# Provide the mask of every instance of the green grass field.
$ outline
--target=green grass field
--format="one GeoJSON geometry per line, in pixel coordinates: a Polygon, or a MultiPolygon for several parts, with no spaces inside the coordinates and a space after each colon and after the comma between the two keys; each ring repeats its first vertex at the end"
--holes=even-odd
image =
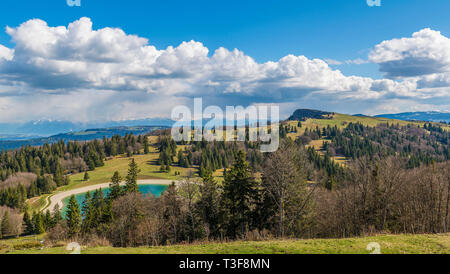
{"type": "MultiPolygon", "coordinates": [[[[436,235],[384,235],[360,238],[336,239],[289,240],[279,240],[261,241],[253,242],[243,241],[224,243],[215,243],[184,245],[179,245],[160,247],[120,248],[106,247],[82,247],[81,254],[369,254],[373,251],[366,250],[369,243],[378,243],[382,254],[450,254],[450,234],[438,234],[436,235]]],[[[18,239],[0,241],[0,253],[21,254],[70,254],[64,246],[40,249],[39,242],[40,238],[29,237],[18,239]]]]}
{"type": "Polygon", "coordinates": [[[47,204],[48,198],[52,195],[48,194],[46,194],[39,197],[35,197],[29,200],[28,202],[29,206],[29,210],[32,212],[37,211],[44,208],[47,204]]]}

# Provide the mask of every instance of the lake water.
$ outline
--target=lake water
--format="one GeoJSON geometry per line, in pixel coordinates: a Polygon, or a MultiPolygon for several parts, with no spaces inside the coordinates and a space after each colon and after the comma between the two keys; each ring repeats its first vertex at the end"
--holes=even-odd
{"type": "MultiPolygon", "coordinates": [[[[168,186],[166,185],[139,185],[138,187],[140,192],[144,194],[145,195],[154,195],[155,197],[159,197],[166,190],[168,186]]],[[[83,201],[84,203],[86,193],[83,193],[75,195],[75,197],[81,209],[82,205],[83,201]]],[[[64,204],[62,212],[64,217],[67,210],[67,206],[69,201],[71,197],[70,196],[63,199],[63,204],[64,204]]],[[[109,188],[103,188],[102,191],[105,197],[109,194],[110,190],[109,188]]],[[[95,190],[90,192],[91,196],[92,198],[92,196],[95,191],[95,190]]]]}

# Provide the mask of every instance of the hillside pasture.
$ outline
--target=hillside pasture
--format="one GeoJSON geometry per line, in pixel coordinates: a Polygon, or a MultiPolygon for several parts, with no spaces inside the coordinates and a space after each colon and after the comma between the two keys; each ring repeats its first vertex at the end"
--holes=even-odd
{"type": "MultiPolygon", "coordinates": [[[[421,235],[382,235],[356,238],[336,239],[277,240],[255,241],[241,241],[220,243],[216,242],[153,247],[117,248],[108,246],[86,247],[82,247],[81,254],[369,254],[373,251],[368,244],[379,245],[381,254],[450,254],[450,234],[423,234],[421,235]]],[[[0,241],[0,253],[19,254],[69,254],[63,243],[58,243],[56,247],[44,247],[39,244],[42,236],[37,237],[23,237],[19,239],[5,240],[0,241]]]]}

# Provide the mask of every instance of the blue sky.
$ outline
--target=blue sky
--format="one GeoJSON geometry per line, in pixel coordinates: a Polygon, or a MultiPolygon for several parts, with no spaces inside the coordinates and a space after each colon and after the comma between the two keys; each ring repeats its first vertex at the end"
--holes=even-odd
{"type": "MultiPolygon", "coordinates": [[[[161,48],[191,40],[200,41],[211,50],[221,47],[232,49],[237,48],[261,62],[278,59],[289,54],[304,55],[310,58],[329,58],[339,60],[365,58],[371,47],[384,40],[408,36],[416,31],[427,27],[440,30],[445,36],[450,36],[450,0],[382,0],[382,7],[369,7],[365,0],[241,0],[213,1],[195,0],[191,1],[181,0],[166,1],[136,0],[81,0],[82,7],[68,7],[65,0],[3,0],[0,15],[0,27],[17,26],[30,19],[37,18],[42,19],[50,25],[66,25],[84,16],[91,18],[95,28],[112,27],[120,27],[126,32],[148,38],[151,43],[161,48]]],[[[344,73],[380,77],[376,65],[346,66],[340,68],[344,73]]],[[[0,35],[0,43],[10,45],[10,37],[3,31],[0,35]]]]}
{"type": "MultiPolygon", "coordinates": [[[[391,78],[392,71],[388,71],[392,60],[368,61],[368,56],[377,44],[397,38],[410,38],[412,34],[428,28],[434,31],[439,31],[441,36],[445,38],[450,36],[450,0],[382,0],[382,7],[369,7],[365,0],[347,0],[343,1],[331,0],[257,1],[249,0],[233,1],[162,1],[112,0],[108,1],[94,0],[81,0],[82,7],[68,7],[65,0],[42,0],[38,1],[18,0],[3,0],[0,12],[0,28],[10,27],[16,28],[23,23],[36,18],[44,21],[50,26],[67,26],[83,17],[90,18],[94,30],[110,27],[120,28],[128,35],[135,35],[148,39],[148,44],[153,45],[159,50],[163,50],[170,46],[177,47],[183,42],[193,40],[199,42],[209,50],[208,56],[212,57],[217,49],[222,47],[231,51],[236,48],[259,64],[278,60],[289,55],[304,56],[310,60],[317,58],[328,63],[331,70],[338,70],[346,76],[368,77],[373,80],[391,78]],[[350,60],[363,60],[356,64],[350,60]],[[385,71],[379,72],[383,66],[385,71]]],[[[414,101],[417,108],[425,107],[430,109],[448,110],[448,90],[439,90],[438,94],[443,95],[445,105],[440,105],[426,96],[410,96],[402,91],[394,95],[383,95],[383,104],[386,105],[388,100],[403,100],[398,107],[376,108],[374,101],[369,102],[358,108],[355,102],[347,108],[345,99],[341,103],[331,104],[311,103],[310,107],[317,107],[340,111],[376,113],[383,112],[410,110],[405,107],[414,101]]],[[[258,94],[235,99],[245,104],[260,103],[271,103],[270,99],[264,98],[258,94]]],[[[13,49],[18,45],[11,40],[11,35],[2,30],[0,34],[0,45],[13,49]]],[[[27,93],[49,88],[28,83],[18,86],[14,86],[27,93]]],[[[283,84],[283,91],[275,97],[296,94],[293,86],[283,84]]],[[[316,90],[322,88],[321,84],[297,88],[303,97],[306,89],[316,90]]],[[[394,82],[404,82],[405,78],[395,78],[394,82]]],[[[373,100],[377,100],[379,95],[367,95],[373,100]]],[[[87,88],[77,92],[89,93],[87,88]]],[[[306,98],[301,104],[308,107],[306,98]]],[[[60,113],[56,117],[63,118],[64,114],[60,113]]],[[[417,79],[427,83],[428,79],[417,79]]],[[[143,113],[129,116],[143,116],[143,113]]],[[[18,97],[14,96],[15,102],[19,101],[18,97]]],[[[65,90],[70,87],[58,87],[65,90]]],[[[224,98],[219,95],[217,101],[224,98]]],[[[395,63],[397,70],[400,63],[395,63]]],[[[227,97],[227,102],[234,101],[227,97]]],[[[447,64],[436,64],[441,67],[447,64]]],[[[437,101],[442,101],[442,95],[437,101]]]]}

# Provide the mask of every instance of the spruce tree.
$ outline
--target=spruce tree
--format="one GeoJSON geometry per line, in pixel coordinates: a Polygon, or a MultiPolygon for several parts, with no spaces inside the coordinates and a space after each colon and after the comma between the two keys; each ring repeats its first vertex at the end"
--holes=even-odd
{"type": "Polygon", "coordinates": [[[102,189],[98,189],[93,193],[92,200],[92,204],[91,211],[92,209],[91,226],[92,228],[97,227],[101,223],[102,219],[103,210],[105,206],[105,200],[104,198],[102,189]]]}
{"type": "Polygon", "coordinates": [[[94,210],[91,197],[90,192],[85,193],[85,198],[82,205],[82,217],[83,215],[82,222],[82,229],[81,229],[83,233],[87,233],[91,231],[90,230],[92,226],[94,214],[93,215],[93,210],[94,210]]]}
{"type": "Polygon", "coordinates": [[[112,156],[116,156],[118,152],[117,151],[117,144],[113,141],[111,145],[111,149],[110,154],[112,156]]]}
{"type": "Polygon", "coordinates": [[[23,222],[24,226],[25,227],[24,232],[26,235],[30,235],[34,233],[34,227],[29,214],[28,211],[25,211],[23,218],[23,222]]]}
{"type": "Polygon", "coordinates": [[[198,210],[203,221],[208,228],[208,236],[214,238],[219,236],[219,229],[221,216],[220,201],[221,197],[218,185],[213,176],[211,171],[204,174],[203,181],[200,187],[200,196],[196,206],[198,210]]]}
{"type": "Polygon", "coordinates": [[[63,185],[64,185],[64,181],[63,172],[61,166],[58,161],[53,178],[57,186],[59,187],[63,185]]]}
{"type": "Polygon", "coordinates": [[[236,158],[236,163],[227,171],[223,185],[224,193],[224,199],[225,207],[228,211],[228,232],[229,236],[235,238],[244,235],[251,223],[252,211],[251,211],[259,193],[257,187],[257,183],[252,176],[249,165],[250,164],[246,161],[245,152],[240,150],[236,158]]]}
{"type": "Polygon", "coordinates": [[[53,216],[52,214],[53,223],[55,226],[59,224],[60,224],[63,219],[61,214],[59,205],[57,204],[56,204],[53,210],[53,216]]]}
{"type": "Polygon", "coordinates": [[[89,178],[89,173],[87,172],[85,172],[84,177],[84,181],[89,181],[90,177],[89,178]]]}
{"type": "Polygon", "coordinates": [[[126,193],[129,193],[138,192],[138,190],[137,177],[140,171],[138,167],[133,157],[129,165],[128,175],[126,177],[126,182],[125,189],[126,193]]]}
{"type": "Polygon", "coordinates": [[[44,227],[47,232],[50,228],[54,227],[53,220],[51,214],[49,210],[47,210],[45,214],[44,216],[43,214],[43,217],[44,227]]]}
{"type": "Polygon", "coordinates": [[[11,234],[12,230],[12,228],[9,217],[9,212],[7,211],[6,210],[2,218],[1,223],[1,233],[2,237],[5,237],[11,234]]]}
{"type": "Polygon", "coordinates": [[[181,166],[179,167],[184,166],[184,156],[182,151],[181,150],[177,152],[179,153],[177,155],[178,161],[178,165],[181,166]]]}
{"type": "Polygon", "coordinates": [[[144,154],[148,154],[149,152],[149,145],[147,136],[144,136],[144,154]]]}
{"type": "Polygon", "coordinates": [[[41,213],[39,212],[35,213],[34,212],[32,219],[34,230],[34,234],[41,234],[45,232],[45,229],[43,217],[41,213]]]}
{"type": "Polygon", "coordinates": [[[112,207],[112,200],[107,200],[102,212],[102,216],[101,223],[106,224],[110,223],[111,222],[113,218],[112,207]]]}
{"type": "Polygon", "coordinates": [[[110,190],[109,194],[109,198],[110,200],[114,200],[121,196],[122,194],[122,188],[120,185],[122,178],[119,173],[120,172],[116,171],[111,179],[110,190]]]}
{"type": "Polygon", "coordinates": [[[72,195],[69,201],[68,207],[67,210],[67,216],[66,216],[68,228],[68,233],[70,237],[72,237],[77,236],[80,231],[81,223],[81,215],[79,206],[76,200],[74,195],[72,195]]]}

